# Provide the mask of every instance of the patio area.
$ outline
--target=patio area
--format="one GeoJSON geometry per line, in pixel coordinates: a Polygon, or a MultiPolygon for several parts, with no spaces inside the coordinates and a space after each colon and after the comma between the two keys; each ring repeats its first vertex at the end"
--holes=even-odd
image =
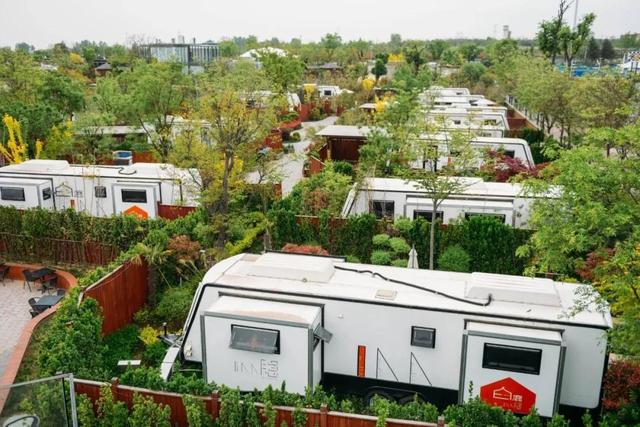
{"type": "Polygon", "coordinates": [[[30,306],[28,300],[33,297],[41,297],[40,291],[34,289],[30,292],[26,286],[23,290],[23,282],[16,280],[6,279],[4,283],[0,283],[0,299],[2,307],[0,311],[0,341],[2,345],[0,348],[0,379],[3,375],[8,361],[13,351],[24,328],[31,319],[30,310],[30,306]]]}

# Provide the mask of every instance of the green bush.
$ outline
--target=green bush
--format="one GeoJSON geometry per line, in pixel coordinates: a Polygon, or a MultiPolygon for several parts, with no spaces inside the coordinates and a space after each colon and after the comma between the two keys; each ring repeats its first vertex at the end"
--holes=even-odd
{"type": "Polygon", "coordinates": [[[377,248],[384,249],[388,248],[390,243],[390,236],[387,234],[378,234],[373,236],[372,240],[373,246],[377,248]]]}
{"type": "Polygon", "coordinates": [[[355,174],[354,168],[352,164],[345,161],[334,161],[333,163],[333,167],[335,171],[335,172],[354,178],[355,174]]]}
{"type": "Polygon", "coordinates": [[[408,259],[396,259],[391,262],[391,265],[397,267],[401,267],[406,268],[408,264],[408,259]]]}
{"type": "Polygon", "coordinates": [[[105,347],[104,358],[104,365],[114,376],[117,372],[117,364],[119,360],[131,360],[135,352],[136,348],[140,346],[140,342],[138,337],[139,329],[136,325],[129,325],[105,337],[103,342],[105,347]]]}
{"type": "Polygon", "coordinates": [[[189,427],[209,427],[213,425],[213,419],[207,412],[203,401],[193,396],[187,394],[182,396],[183,403],[186,411],[188,423],[189,427]]]}
{"type": "Polygon", "coordinates": [[[407,255],[411,249],[411,248],[403,238],[399,237],[394,237],[389,240],[389,245],[396,255],[407,255]]]}
{"type": "Polygon", "coordinates": [[[471,260],[469,255],[460,245],[454,245],[446,248],[438,259],[438,265],[440,270],[459,272],[470,272],[470,264],[471,260]]]}
{"type": "Polygon", "coordinates": [[[171,427],[170,417],[171,415],[171,408],[166,405],[156,404],[151,398],[147,398],[135,393],[133,399],[133,404],[130,416],[128,420],[130,427],[171,427]]]}
{"type": "Polygon", "coordinates": [[[158,368],[163,360],[166,353],[167,349],[163,342],[157,341],[147,346],[142,356],[142,361],[145,365],[158,368]]]}
{"type": "Polygon", "coordinates": [[[168,287],[160,294],[157,306],[150,311],[150,320],[157,326],[161,326],[164,321],[170,330],[177,330],[182,327],[186,318],[191,305],[197,284],[199,280],[199,275],[196,280],[186,283],[181,286],[172,287],[168,287]]]}
{"type": "Polygon", "coordinates": [[[371,257],[371,263],[375,265],[390,265],[392,259],[391,254],[387,251],[380,250],[376,250],[372,252],[371,257]]]}

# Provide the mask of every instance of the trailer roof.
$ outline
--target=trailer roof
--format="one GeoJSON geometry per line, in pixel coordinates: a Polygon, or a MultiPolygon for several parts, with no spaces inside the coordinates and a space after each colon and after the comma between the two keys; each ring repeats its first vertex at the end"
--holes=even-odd
{"type": "Polygon", "coordinates": [[[367,126],[339,125],[329,125],[324,128],[320,131],[316,133],[317,136],[330,137],[341,137],[362,138],[366,138],[370,132],[371,128],[367,126]]]}
{"type": "MultiPolygon", "coordinates": [[[[465,195],[474,196],[491,196],[516,197],[523,195],[523,188],[522,184],[512,183],[484,182],[481,178],[463,177],[449,178],[465,182],[466,186],[461,193],[465,195]]],[[[414,193],[418,194],[426,192],[419,187],[417,183],[396,178],[367,178],[361,189],[367,191],[414,193]]]]}
{"type": "MultiPolygon", "coordinates": [[[[522,319],[530,321],[542,321],[581,325],[599,328],[612,327],[609,312],[601,313],[592,307],[587,311],[582,311],[572,316],[565,315],[571,310],[578,298],[580,287],[584,285],[555,282],[545,279],[478,273],[461,273],[348,263],[338,259],[292,254],[271,253],[266,255],[243,254],[229,258],[216,265],[204,276],[202,284],[214,284],[289,295],[313,296],[321,298],[394,305],[445,311],[522,319]],[[305,278],[305,264],[316,259],[327,268],[327,279],[316,281],[305,278]],[[379,276],[375,277],[369,272],[374,272],[384,277],[414,285],[423,289],[387,281],[379,276]],[[493,300],[486,306],[481,306],[486,300],[490,292],[493,300]],[[271,272],[267,268],[270,261],[276,266],[271,272]],[[283,266],[288,266],[289,271],[283,274],[283,266]]],[[[309,274],[317,275],[317,269],[309,274]]]]}
{"type": "Polygon", "coordinates": [[[0,174],[10,173],[12,174],[29,175],[60,176],[64,175],[71,176],[83,176],[88,177],[92,176],[107,177],[112,177],[124,179],[133,177],[137,178],[170,179],[188,179],[193,175],[188,170],[178,168],[171,164],[153,163],[135,163],[129,166],[89,165],[75,165],[63,160],[29,160],[19,164],[11,165],[0,168],[0,174]]]}

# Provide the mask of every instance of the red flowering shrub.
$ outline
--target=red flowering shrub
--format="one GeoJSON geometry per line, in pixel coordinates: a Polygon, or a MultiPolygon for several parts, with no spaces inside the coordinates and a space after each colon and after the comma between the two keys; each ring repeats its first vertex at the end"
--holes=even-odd
{"type": "Polygon", "coordinates": [[[289,243],[287,243],[282,249],[283,252],[302,254],[329,256],[330,255],[328,251],[319,246],[309,245],[300,245],[289,243]]]}
{"type": "Polygon", "coordinates": [[[587,255],[587,259],[576,269],[576,273],[580,276],[583,281],[589,282],[593,281],[594,277],[594,273],[595,269],[599,266],[605,261],[611,258],[615,251],[611,248],[607,248],[603,251],[591,252],[587,255]]]}
{"type": "Polygon", "coordinates": [[[499,151],[490,150],[485,153],[485,161],[481,168],[482,172],[490,177],[492,181],[501,182],[507,182],[511,178],[518,175],[523,175],[527,177],[537,177],[539,173],[547,164],[546,163],[532,167],[524,163],[521,159],[510,157],[499,151]]]}
{"type": "Polygon", "coordinates": [[[625,361],[616,361],[611,363],[605,376],[604,383],[604,390],[603,405],[606,410],[618,410],[621,406],[631,402],[632,393],[640,393],[640,363],[625,361]]]}

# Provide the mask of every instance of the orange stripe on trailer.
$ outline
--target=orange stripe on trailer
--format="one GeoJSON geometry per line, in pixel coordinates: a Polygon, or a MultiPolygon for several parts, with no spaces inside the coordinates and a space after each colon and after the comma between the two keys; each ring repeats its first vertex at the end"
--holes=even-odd
{"type": "Polygon", "coordinates": [[[357,376],[360,377],[365,377],[366,355],[366,346],[359,345],[361,346],[358,346],[357,369],[357,376]]]}

